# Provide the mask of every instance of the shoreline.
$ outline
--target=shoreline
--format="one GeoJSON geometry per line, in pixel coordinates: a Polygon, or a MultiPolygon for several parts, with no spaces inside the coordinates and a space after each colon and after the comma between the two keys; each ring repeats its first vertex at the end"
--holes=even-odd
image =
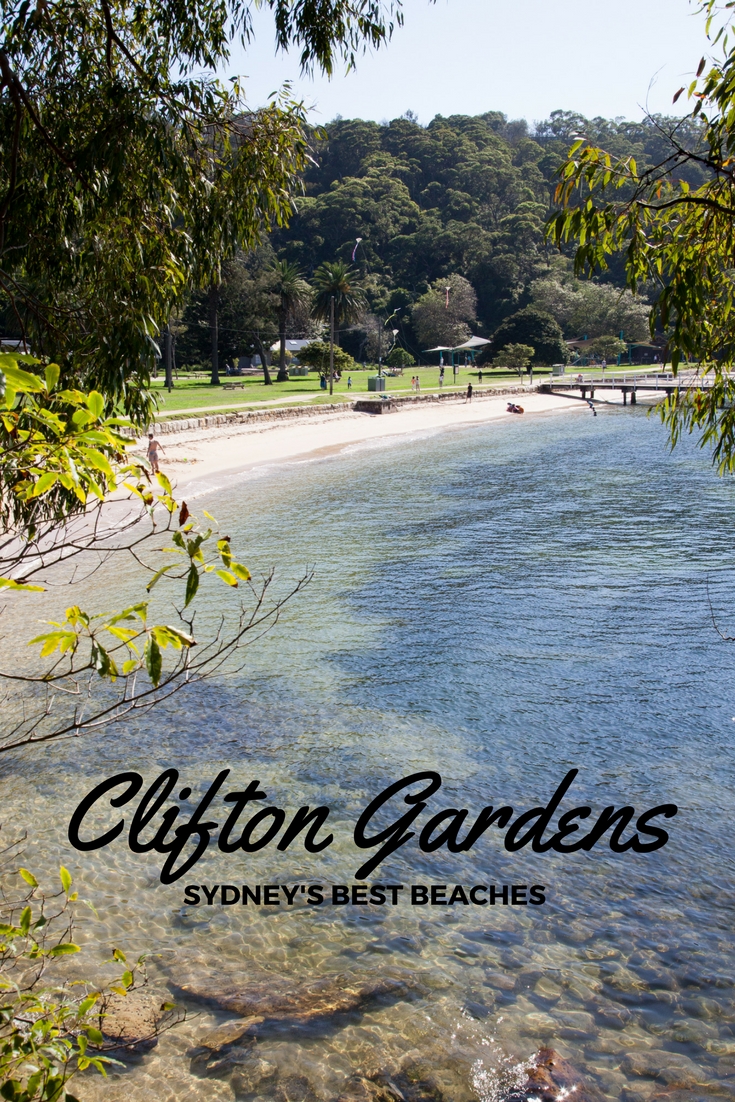
{"type": "MultiPolygon", "coordinates": [[[[507,412],[508,395],[500,397],[481,397],[469,403],[458,397],[456,401],[416,403],[387,414],[376,415],[348,409],[317,415],[314,408],[304,417],[292,416],[287,420],[245,421],[165,432],[160,440],[163,450],[161,466],[178,492],[188,486],[190,499],[220,488],[211,479],[223,476],[233,477],[264,466],[296,460],[316,459],[339,453],[350,446],[393,438],[407,438],[418,433],[430,433],[488,423],[516,416],[507,412]]],[[[525,415],[576,410],[589,414],[589,406],[578,398],[528,392],[511,397],[523,405],[525,415]]],[[[145,437],[136,442],[144,448],[145,437]]]]}

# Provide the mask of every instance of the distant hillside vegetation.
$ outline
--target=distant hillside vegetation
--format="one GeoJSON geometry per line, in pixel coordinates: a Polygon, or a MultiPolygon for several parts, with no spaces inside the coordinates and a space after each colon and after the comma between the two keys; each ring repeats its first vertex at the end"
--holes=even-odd
{"type": "MultiPolygon", "coordinates": [[[[570,264],[543,241],[543,225],[551,209],[555,173],[574,139],[581,134],[617,155],[634,155],[640,168],[664,160],[671,148],[665,132],[680,120],[654,119],[639,123],[593,119],[560,110],[534,128],[493,111],[477,116],[437,116],[424,128],[409,114],[385,124],[337,118],[314,136],[314,163],[306,175],[306,193],[289,228],[274,235],[272,243],[279,255],[297,262],[308,279],[322,260],[349,259],[360,236],[355,264],[368,291],[372,310],[383,315],[394,311],[404,344],[415,349],[417,340],[410,323],[410,307],[437,279],[459,274],[471,283],[477,297],[477,332],[492,334],[506,317],[532,302],[534,280],[550,279],[557,285],[570,285],[570,264]]],[[[678,129],[677,140],[684,144],[696,141],[697,127],[688,121],[678,129]]],[[[608,280],[622,285],[621,271],[613,269],[608,280]]]]}

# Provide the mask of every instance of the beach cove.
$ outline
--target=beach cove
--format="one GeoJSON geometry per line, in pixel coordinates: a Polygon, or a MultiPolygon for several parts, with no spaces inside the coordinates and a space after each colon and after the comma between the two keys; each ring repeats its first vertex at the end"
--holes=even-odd
{"type": "MultiPolygon", "coordinates": [[[[507,411],[508,401],[522,403],[526,415],[567,411],[590,412],[586,403],[575,397],[521,391],[496,397],[486,392],[467,402],[461,394],[445,401],[418,400],[386,415],[377,416],[344,408],[320,414],[318,410],[287,420],[255,419],[251,422],[218,424],[224,417],[210,417],[211,423],[198,428],[179,427],[176,421],[167,422],[165,434],[159,436],[164,447],[163,466],[174,478],[178,488],[191,485],[195,493],[209,492],[212,476],[239,473],[266,464],[324,457],[338,453],[347,447],[398,441],[416,434],[428,434],[504,420],[512,416],[507,411]]],[[[138,443],[142,451],[146,445],[144,437],[138,443]]]]}

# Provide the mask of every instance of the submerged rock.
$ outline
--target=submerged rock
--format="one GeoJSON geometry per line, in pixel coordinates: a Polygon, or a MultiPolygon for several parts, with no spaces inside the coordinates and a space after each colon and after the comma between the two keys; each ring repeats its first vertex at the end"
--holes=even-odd
{"type": "Polygon", "coordinates": [[[533,1064],[527,1068],[526,1079],[520,1086],[513,1089],[504,1102],[560,1102],[572,1095],[575,1102],[603,1102],[604,1096],[595,1086],[585,1081],[579,1072],[553,1049],[543,1047],[538,1053],[533,1064]]]}
{"type": "Polygon", "coordinates": [[[236,1094],[251,1094],[261,1092],[265,1085],[276,1078],[278,1070],[274,1064],[262,1059],[255,1059],[236,1066],[230,1081],[232,1087],[236,1094]]]}
{"type": "Polygon", "coordinates": [[[240,1062],[243,1049],[253,1044],[259,1031],[282,1024],[301,1026],[328,1021],[340,1015],[361,1009],[376,999],[388,997],[395,1000],[407,996],[412,985],[407,981],[383,978],[368,981],[347,975],[336,975],[298,984],[289,977],[270,976],[243,983],[233,983],[232,979],[215,982],[184,982],[177,987],[181,995],[239,1015],[238,1019],[220,1026],[203,1037],[197,1046],[188,1053],[198,1074],[222,1074],[240,1062]]]}
{"type": "Polygon", "coordinates": [[[123,1048],[141,1050],[153,1048],[158,1042],[158,1027],[164,1015],[162,1000],[154,995],[145,991],[131,991],[126,995],[110,994],[100,1004],[100,1029],[107,1040],[113,1042],[123,1048]]]}
{"type": "Polygon", "coordinates": [[[630,1021],[632,1016],[630,1011],[626,1008],[622,1006],[610,1003],[591,1004],[590,1008],[601,1022],[612,1029],[622,1030],[630,1021]]]}
{"type": "Polygon", "coordinates": [[[442,1102],[443,1094],[439,1085],[429,1070],[421,1064],[411,1060],[404,1062],[402,1070],[391,1072],[384,1070],[367,1075],[354,1074],[345,1084],[336,1102],[442,1102]]]}
{"type": "Polygon", "coordinates": [[[707,1077],[699,1067],[691,1059],[684,1055],[666,1050],[649,1050],[642,1052],[628,1052],[621,1061],[621,1071],[633,1076],[655,1078],[674,1071],[678,1074],[687,1074],[699,1082],[706,1081],[707,1077]]]}
{"type": "Polygon", "coordinates": [[[181,983],[178,987],[180,994],[215,1007],[220,1010],[233,1012],[243,1018],[300,1023],[307,1023],[319,1018],[326,1018],[357,1009],[369,1001],[382,996],[405,997],[411,986],[407,981],[385,978],[366,980],[348,976],[337,975],[299,983],[290,977],[274,975],[244,983],[230,979],[219,982],[206,981],[181,983]]]}

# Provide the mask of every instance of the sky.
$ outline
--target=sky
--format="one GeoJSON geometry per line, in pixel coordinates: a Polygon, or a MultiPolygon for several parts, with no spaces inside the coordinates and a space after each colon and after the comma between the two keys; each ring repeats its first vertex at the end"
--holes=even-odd
{"type": "Polygon", "coordinates": [[[247,99],[252,107],[261,106],[286,79],[311,110],[312,123],[326,123],[337,115],[387,121],[411,109],[425,126],[436,114],[475,114],[498,109],[511,118],[542,120],[554,109],[574,110],[584,115],[640,119],[647,112],[681,113],[687,109],[684,97],[674,109],[671,97],[693,73],[707,46],[702,15],[691,0],[435,0],[404,0],[405,21],[386,48],[360,58],[356,70],[346,75],[342,70],[330,81],[322,77],[305,78],[300,75],[297,54],[275,56],[272,19],[267,11],[255,12],[256,39],[247,50],[235,47],[227,75],[245,75],[247,99]]]}

